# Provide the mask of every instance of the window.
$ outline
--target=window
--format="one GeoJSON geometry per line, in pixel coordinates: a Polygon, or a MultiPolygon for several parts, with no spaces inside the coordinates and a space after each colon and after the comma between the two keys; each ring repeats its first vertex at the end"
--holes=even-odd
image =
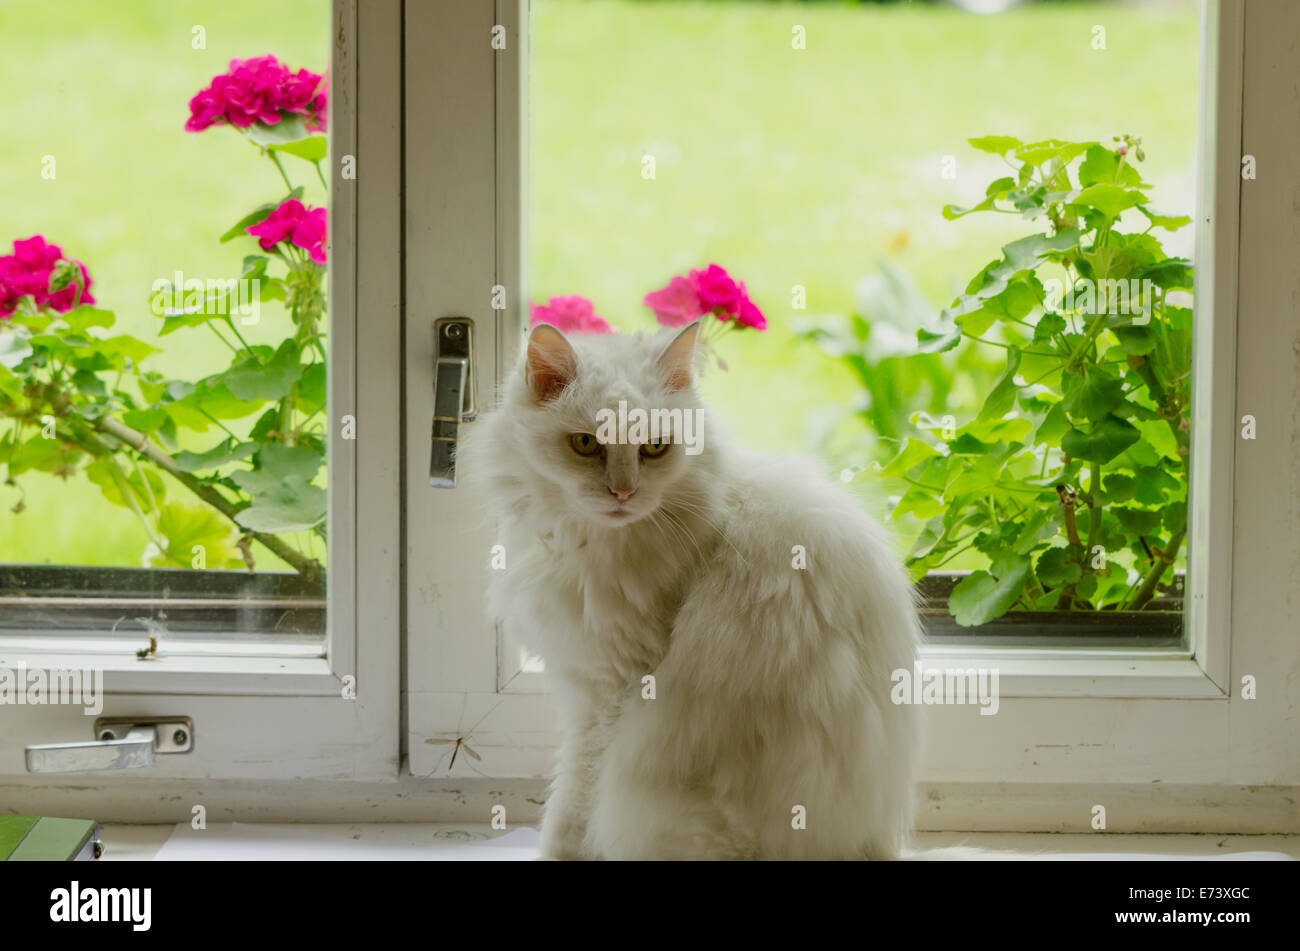
{"type": "MultiPolygon", "coordinates": [[[[6,262],[1,460],[8,464],[0,600],[0,667],[28,703],[3,707],[2,773],[24,775],[24,745],[94,741],[99,717],[185,716],[192,723],[192,749],[158,758],[151,777],[280,777],[289,763],[295,775],[393,777],[397,766],[396,503],[396,386],[356,386],[363,368],[392,358],[396,347],[398,243],[395,227],[358,252],[358,191],[368,196],[364,221],[396,217],[396,135],[380,131],[397,74],[376,69],[363,90],[358,81],[356,7],[306,0],[274,10],[240,2],[140,8],[106,22],[97,7],[52,30],[50,10],[37,3],[6,6],[6,36],[25,37],[22,55],[8,58],[9,87],[26,89],[24,122],[47,155],[10,154],[6,167],[29,180],[11,206],[15,255],[6,262]],[[33,692],[32,683],[68,670],[84,676],[85,704],[33,692]],[[355,172],[362,132],[375,176],[361,185],[355,172]],[[366,286],[367,333],[356,333],[357,293],[366,286]],[[359,118],[358,93],[381,103],[359,118]],[[84,121],[68,123],[69,110],[90,106],[84,121]],[[58,67],[60,83],[32,79],[58,67]]],[[[395,35],[376,27],[368,38],[375,56],[395,35]]]]}
{"type": "MultiPolygon", "coordinates": [[[[636,257],[637,229],[654,210],[645,189],[678,190],[686,205],[710,201],[707,187],[687,181],[688,149],[665,136],[625,133],[635,118],[612,106],[592,123],[592,138],[617,128],[625,151],[589,149],[579,120],[556,120],[593,83],[565,75],[563,56],[585,57],[621,87],[653,88],[624,71],[662,72],[674,48],[614,40],[594,51],[555,27],[577,11],[600,26],[643,16],[648,38],[660,16],[737,24],[732,44],[756,43],[742,21],[794,9],[813,52],[823,24],[845,15],[956,16],[938,5],[865,11],[830,5],[563,3],[528,4],[335,0],[330,35],[330,542],[324,655],[288,656],[283,641],[225,637],[228,652],[136,660],[134,640],[116,653],[78,654],[106,671],[106,715],[175,714],[194,718],[195,748],[130,778],[105,774],[90,792],[23,771],[22,745],[88,737],[89,719],[67,706],[0,707],[0,780],[7,803],[36,803],[54,791],[101,814],[128,815],[123,789],[182,792],[212,778],[259,780],[222,791],[239,817],[297,798],[301,778],[321,778],[339,817],[413,816],[392,791],[452,790],[483,797],[512,777],[539,791],[557,741],[544,673],[511,634],[485,620],[482,601],[495,533],[466,505],[463,491],[429,484],[440,327],[469,323],[470,390],[480,413],[509,366],[529,319],[528,303],[571,292],[593,298],[602,317],[651,325],[640,296],[714,254],[785,317],[790,286],[831,287],[832,303],[808,302],[808,317],[849,311],[854,282],[872,267],[871,254],[803,280],[742,262],[793,225],[767,221],[762,231],[708,244],[730,226],[727,208],[688,224],[681,244],[636,257]],[[625,174],[631,220],[588,246],[600,209],[565,177],[585,167],[591,190],[625,174]],[[656,179],[640,177],[645,152],[657,156],[656,179]],[[356,416],[356,440],[342,439],[342,416],[356,416]],[[355,677],[356,701],[342,699],[345,678],[355,677]],[[449,755],[466,739],[478,757],[449,755]]],[[[998,668],[1002,700],[995,717],[959,707],[930,707],[923,828],[1083,828],[1093,802],[1106,802],[1113,829],[1187,828],[1178,809],[1189,797],[1230,807],[1221,821],[1251,831],[1252,810],[1293,811],[1283,787],[1300,783],[1286,717],[1296,701],[1294,626],[1282,595],[1300,560],[1290,506],[1299,491],[1288,427],[1295,414],[1289,273],[1297,250],[1290,220],[1275,213],[1300,175],[1300,131],[1275,117],[1295,113],[1295,85],[1276,81],[1300,21],[1291,8],[1204,4],[1197,61],[1170,64],[1170,76],[1200,76],[1195,119],[1184,82],[1160,122],[1197,130],[1195,225],[1196,301],[1185,624],[1178,642],[1107,644],[1034,632],[1021,641],[932,643],[923,651],[926,665],[998,668]],[[1252,415],[1267,438],[1243,440],[1242,416],[1252,415]],[[1243,151],[1258,161],[1259,179],[1242,179],[1243,151]]],[[[786,449],[803,449],[805,411],[855,394],[815,343],[782,330],[798,371],[827,381],[825,395],[773,370],[773,388],[813,395],[779,401],[747,437],[763,437],[770,421],[786,449]]],[[[754,387],[746,378],[779,333],[721,340],[731,370],[711,373],[716,400],[738,407],[754,387]]],[[[937,215],[942,204],[972,197],[942,176],[939,157],[985,161],[961,146],[965,131],[951,147],[926,146],[925,193],[906,198],[933,215],[933,234],[958,233],[937,215]]],[[[734,89],[752,63],[703,63],[685,38],[673,71],[699,74],[699,90],[734,89]]],[[[1142,17],[1128,6],[1033,4],[1024,15],[1077,17],[1090,40],[1092,19],[1142,17]]],[[[1006,242],[963,238],[951,275],[964,282],[1006,242]]],[[[0,647],[0,667],[68,662],[41,642],[0,647]]],[[[705,96],[669,107],[648,94],[637,109],[668,123],[712,104],[705,96]]],[[[831,469],[854,466],[850,419],[825,449],[831,469]]],[[[1198,29],[1174,4],[1152,16],[1175,18],[1162,40],[1186,42],[1198,29]]],[[[916,282],[929,307],[957,293],[944,272],[916,282]]],[[[47,594],[70,597],[86,589],[81,566],[47,594]]],[[[1080,130],[1062,119],[1065,134],[1088,140],[1138,128],[1080,130]]],[[[815,223],[839,237],[852,220],[811,213],[815,223]]],[[[231,17],[256,21],[251,8],[225,2],[231,17]]],[[[789,22],[771,40],[784,51],[794,37],[789,22]]],[[[810,75],[799,91],[809,101],[820,91],[810,75]]],[[[802,268],[815,271],[824,255],[809,250],[802,268]]],[[[879,193],[848,193],[854,209],[879,193]]],[[[905,254],[920,255],[921,238],[912,232],[905,254]]],[[[193,22],[172,25],[188,43],[193,22]]],[[[1152,202],[1164,214],[1188,207],[1152,202]]],[[[880,229],[876,251],[896,232],[880,229]]]]}
{"type": "MultiPolygon", "coordinates": [[[[535,4],[530,21],[531,38],[493,66],[464,53],[453,67],[408,63],[408,91],[434,85],[440,69],[478,70],[476,84],[486,86],[494,70],[496,129],[474,128],[483,153],[496,155],[492,179],[449,167],[450,186],[425,185],[408,209],[408,253],[446,262],[432,271],[408,272],[408,299],[424,299],[436,287],[449,303],[430,317],[478,313],[479,347],[500,373],[528,320],[518,299],[504,312],[490,312],[483,288],[512,287],[521,220],[527,220],[526,301],[544,303],[550,295],[581,294],[593,299],[596,314],[629,328],[654,326],[639,297],[683,272],[731,254],[725,261],[752,289],[768,288],[777,313],[788,314],[791,287],[828,288],[845,310],[862,266],[834,266],[846,252],[832,240],[856,229],[874,228],[881,249],[893,233],[919,230],[911,215],[880,225],[868,219],[869,195],[805,196],[822,185],[815,175],[763,177],[769,163],[796,168],[805,145],[781,140],[813,121],[790,106],[770,133],[734,103],[814,102],[821,88],[810,73],[779,72],[766,95],[753,95],[744,82],[764,41],[789,50],[793,23],[776,32],[772,18],[791,15],[758,5],[535,4]],[[455,220],[482,223],[472,208],[493,208],[500,243],[498,257],[484,233],[457,233],[457,250],[418,253],[451,199],[455,220]],[[799,265],[755,265],[752,272],[727,263],[792,243],[791,227],[822,241],[799,265]],[[799,210],[773,214],[770,221],[749,212],[766,194],[775,208],[791,190],[799,210]],[[510,152],[518,122],[529,130],[528,169],[518,168],[510,152]],[[690,75],[701,81],[694,99],[672,94],[662,76],[690,75]],[[857,215],[818,211],[844,201],[857,215]],[[582,78],[598,71],[610,80],[597,86],[582,78]],[[681,57],[680,68],[665,70],[664,57],[681,57]],[[693,43],[727,54],[704,57],[693,43]],[[597,30],[601,43],[586,43],[587,31],[597,30]],[[720,143],[741,141],[728,156],[720,143]]],[[[1198,25],[1194,8],[1163,5],[1158,11],[1107,6],[1081,10],[1053,5],[1017,12],[1016,17],[1063,17],[1080,28],[1082,46],[1091,55],[1093,13],[1132,18],[1147,53],[1135,83],[1154,59],[1171,57],[1150,82],[1168,82],[1170,99],[1158,118],[1143,99],[1125,100],[1124,130],[1096,127],[1119,120],[1088,102],[1073,107],[1094,118],[1060,135],[1088,141],[1127,131],[1148,115],[1166,146],[1151,175],[1174,194],[1166,197],[1179,212],[1197,208],[1196,248],[1189,228],[1177,233],[1168,246],[1198,261],[1189,601],[1184,627],[1095,638],[1083,625],[973,643],[969,637],[936,638],[923,654],[925,664],[998,668],[1001,713],[972,725],[951,708],[935,708],[928,780],[1077,782],[1085,777],[1158,778],[1171,759],[1149,766],[1128,758],[1111,770],[1117,745],[1070,759],[1034,748],[1078,749],[1099,717],[1132,735],[1132,748],[1189,743],[1180,723],[1218,720],[1214,705],[1192,701],[1223,699],[1229,627],[1223,568],[1230,549],[1219,514],[1229,508],[1230,490],[1212,447],[1232,436],[1213,394],[1231,390],[1231,369],[1215,356],[1235,317],[1232,297],[1222,296],[1235,258],[1220,249],[1234,240],[1240,21],[1207,6],[1198,25]],[[1150,698],[1136,709],[1110,698],[1150,698]]],[[[409,760],[413,775],[442,775],[449,768],[445,739],[473,732],[482,761],[457,763],[455,774],[536,775],[552,742],[548,709],[539,699],[546,678],[520,638],[496,631],[495,641],[476,607],[492,542],[491,531],[461,529],[454,553],[435,542],[408,539],[408,554],[421,568],[408,593],[409,760]],[[465,551],[483,552],[480,564],[466,564],[465,551]]],[[[818,388],[843,386],[811,344],[737,331],[722,343],[730,372],[714,372],[705,387],[751,438],[798,450],[807,434],[800,408],[834,401],[818,388]]],[[[941,173],[967,136],[1001,132],[987,123],[1016,121],[1022,142],[1031,137],[1033,117],[1018,107],[989,112],[950,147],[927,141],[901,158],[882,145],[902,171],[889,179],[903,195],[876,194],[876,201],[928,209],[928,238],[958,242],[938,208],[956,198],[941,173]]],[[[941,267],[919,288],[938,304],[997,253],[998,246],[1031,230],[988,223],[988,237],[943,249],[941,267]]],[[[412,381],[431,360],[432,321],[408,319],[408,433],[414,436],[433,412],[426,379],[412,381]]],[[[890,29],[906,29],[911,16],[939,34],[940,17],[965,17],[948,9],[798,7],[798,18],[890,17],[890,29]]],[[[420,523],[460,526],[449,496],[415,483],[417,468],[408,470],[408,505],[415,505],[420,523]]],[[[463,102],[413,141],[408,127],[408,171],[415,156],[466,138],[463,102]]],[[[960,18],[964,35],[987,37],[995,53],[1008,32],[998,19],[960,18]]],[[[469,36],[505,23],[514,39],[513,5],[462,25],[469,36]]],[[[976,414],[987,391],[966,392],[963,413],[976,414]]],[[[997,167],[999,157],[967,148],[965,160],[997,167]]],[[[900,107],[890,126],[917,136],[900,107]]],[[[458,59],[450,41],[431,58],[436,63],[458,59]]],[[[930,253],[915,233],[909,239],[914,260],[930,253]]],[[[827,457],[833,469],[845,464],[832,439],[827,457]]],[[[838,156],[840,139],[827,132],[829,154],[838,156]]],[[[408,33],[424,20],[408,9],[408,33]]],[[[992,365],[989,389],[1006,362],[992,365]]],[[[1092,75],[1092,85],[1121,81],[1092,75]]]]}

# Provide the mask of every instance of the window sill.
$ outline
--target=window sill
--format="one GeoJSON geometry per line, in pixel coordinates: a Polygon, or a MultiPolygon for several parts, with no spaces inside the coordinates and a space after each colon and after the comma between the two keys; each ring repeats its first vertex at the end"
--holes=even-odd
{"type": "Polygon", "coordinates": [[[286,656],[283,646],[274,647],[278,654],[258,655],[245,644],[213,644],[211,653],[192,652],[201,644],[191,643],[173,652],[168,645],[162,652],[145,660],[136,657],[133,651],[103,649],[110,646],[98,638],[89,650],[50,650],[48,641],[38,646],[30,637],[0,637],[0,667],[51,670],[72,668],[103,671],[103,690],[111,694],[161,694],[338,696],[342,688],[340,679],[331,672],[328,662],[315,647],[312,656],[286,656]]]}
{"type": "Polygon", "coordinates": [[[1225,691],[1213,682],[1188,651],[1179,649],[1119,650],[1036,649],[973,645],[964,647],[923,644],[918,652],[923,672],[975,668],[997,670],[1000,697],[1066,698],[1226,699],[1225,691]]]}

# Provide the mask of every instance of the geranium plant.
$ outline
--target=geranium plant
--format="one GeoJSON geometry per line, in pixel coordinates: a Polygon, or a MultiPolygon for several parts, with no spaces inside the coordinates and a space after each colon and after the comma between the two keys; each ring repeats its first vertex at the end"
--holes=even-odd
{"type": "Polygon", "coordinates": [[[88,269],[40,236],[14,242],[14,254],[0,258],[0,416],[12,424],[0,437],[0,455],[8,485],[27,472],[40,471],[66,478],[83,471],[109,501],[135,512],[150,539],[142,558],[147,564],[210,568],[255,567],[255,542],[313,581],[323,581],[326,493],[319,483],[325,459],[326,352],[325,339],[326,210],[304,206],[281,161],[280,152],[310,162],[324,183],[326,84],[322,75],[303,70],[292,72],[272,56],[236,61],[190,102],[189,132],[227,125],[239,130],[279,170],[288,194],[249,213],[221,236],[221,241],[255,240],[264,253],[247,255],[237,279],[156,283],[150,304],[162,319],[157,336],[205,328],[231,352],[229,368],[196,381],[169,379],[147,367],[158,348],[128,335],[108,335],[116,315],[94,306],[88,269]],[[289,315],[277,345],[249,345],[239,327],[259,319],[261,302],[282,301],[289,315]],[[168,498],[172,480],[188,490],[189,498],[168,498]],[[191,435],[182,448],[181,430],[210,437],[208,444],[191,435]]]}
{"type": "Polygon", "coordinates": [[[1158,214],[1149,204],[1149,187],[1133,163],[1144,158],[1139,140],[1125,136],[1110,144],[1051,140],[1027,144],[1010,137],[994,136],[970,140],[977,149],[1002,157],[1011,173],[990,183],[981,202],[970,208],[944,208],[950,221],[978,212],[1002,213],[1041,223],[1035,232],[1005,246],[943,313],[939,329],[919,331],[920,352],[942,352],[962,345],[1000,348],[1006,363],[977,413],[963,421],[921,413],[912,418],[915,428],[880,471],[904,485],[892,516],[920,518],[925,525],[907,560],[917,578],[968,551],[983,553],[989,565],[960,581],[949,599],[950,612],[961,625],[983,624],[1010,610],[1144,609],[1175,569],[1186,535],[1192,265],[1165,253],[1156,233],[1185,227],[1191,218],[1158,214]]]}
{"type": "MultiPolygon", "coordinates": [[[[643,305],[652,310],[661,326],[680,327],[706,316],[712,316],[715,320],[702,322],[696,345],[702,352],[713,355],[725,370],[726,365],[716,353],[714,342],[729,330],[749,328],[761,331],[767,328],[767,319],[751,299],[743,282],[738,282],[721,266],[711,263],[705,270],[693,269],[686,275],[673,277],[668,285],[645,295],[643,305]]],[[[584,296],[552,296],[545,305],[533,303],[530,309],[530,326],[548,323],[567,333],[615,333],[619,329],[594,313],[594,304],[584,296]]]]}

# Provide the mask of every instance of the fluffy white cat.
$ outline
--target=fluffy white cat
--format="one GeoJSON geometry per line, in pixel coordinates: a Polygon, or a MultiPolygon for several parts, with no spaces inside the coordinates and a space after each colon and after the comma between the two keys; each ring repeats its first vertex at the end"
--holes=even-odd
{"type": "Polygon", "coordinates": [[[554,858],[657,859],[878,859],[898,857],[911,830],[918,737],[917,709],[890,702],[891,672],[912,666],[919,629],[911,588],[880,527],[863,513],[854,497],[806,464],[739,449],[706,411],[693,383],[696,323],[678,333],[565,336],[547,324],[536,327],[495,411],[473,426],[460,458],[466,482],[484,486],[500,527],[508,568],[492,573],[491,611],[535,643],[544,658],[561,717],[562,747],[542,826],[542,855],[554,858]],[[617,413],[621,400],[630,409],[697,413],[699,446],[688,446],[676,430],[654,442],[631,426],[627,441],[610,440],[601,411],[617,413]]]}

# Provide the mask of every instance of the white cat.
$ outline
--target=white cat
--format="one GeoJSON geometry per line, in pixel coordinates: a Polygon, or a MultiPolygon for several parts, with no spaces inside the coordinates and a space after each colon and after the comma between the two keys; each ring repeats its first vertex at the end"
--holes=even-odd
{"type": "Polygon", "coordinates": [[[676,334],[563,335],[548,324],[536,327],[496,411],[474,426],[460,457],[465,481],[486,487],[508,553],[507,570],[493,572],[491,610],[539,646],[552,684],[564,731],[558,766],[542,823],[542,855],[555,858],[656,859],[857,859],[898,857],[911,829],[918,736],[917,710],[890,702],[891,672],[912,667],[919,627],[910,585],[881,531],[850,494],[805,464],[737,449],[703,407],[692,380],[697,323],[676,334]],[[601,410],[617,413],[622,400],[628,409],[697,412],[699,446],[687,446],[678,430],[655,442],[630,426],[627,442],[610,441],[601,410]]]}

